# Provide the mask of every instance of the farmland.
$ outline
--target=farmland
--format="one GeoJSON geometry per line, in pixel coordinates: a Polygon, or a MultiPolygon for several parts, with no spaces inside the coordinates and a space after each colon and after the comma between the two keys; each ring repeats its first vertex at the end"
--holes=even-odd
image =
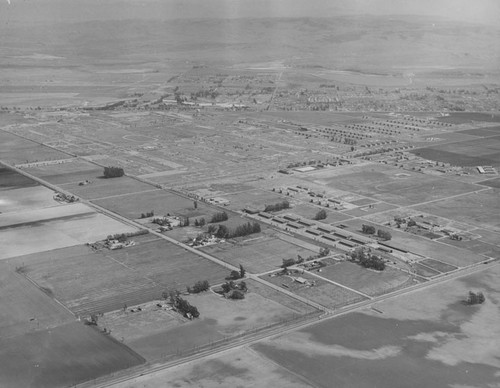
{"type": "Polygon", "coordinates": [[[338,283],[357,290],[370,296],[378,295],[392,291],[404,285],[412,279],[408,274],[388,266],[384,271],[369,271],[353,263],[347,262],[342,262],[322,267],[320,276],[332,280],[338,283]]]}
{"type": "Polygon", "coordinates": [[[48,291],[77,315],[87,316],[92,313],[119,310],[124,304],[135,305],[159,298],[165,289],[176,289],[183,290],[202,278],[214,284],[221,283],[228,274],[227,270],[205,259],[200,258],[185,250],[165,241],[157,239],[152,241],[138,242],[136,246],[114,251],[93,251],[87,246],[78,246],[57,250],[43,254],[23,256],[16,259],[16,263],[24,263],[23,272],[41,288],[48,291]],[[109,280],[109,273],[113,273],[113,280],[109,280]]]}
{"type": "Polygon", "coordinates": [[[118,1],[119,5],[91,0],[72,2],[45,0],[43,5],[17,1],[0,2],[0,218],[0,386],[11,387],[176,387],[200,386],[283,387],[460,387],[497,386],[499,373],[498,283],[500,252],[500,133],[500,83],[497,15],[500,8],[489,1],[488,9],[463,1],[456,9],[436,0],[432,7],[392,1],[390,9],[366,0],[363,8],[345,1],[316,0],[314,7],[301,0],[246,2],[242,0],[202,2],[118,1]],[[245,299],[233,300],[218,294],[218,289],[236,287],[230,281],[247,283],[245,299]],[[365,255],[385,261],[385,270],[376,271],[350,261],[365,255]],[[485,294],[481,304],[467,305],[469,291],[485,294]],[[198,308],[200,317],[173,296],[174,291],[198,308]],[[239,238],[225,232],[253,222],[260,227],[239,229],[239,238]],[[188,291],[207,281],[210,289],[195,294],[188,291]],[[113,167],[118,176],[106,179],[104,168],[113,167]]]}
{"type": "Polygon", "coordinates": [[[99,324],[111,330],[113,336],[149,360],[156,360],[160,358],[179,356],[196,348],[220,345],[226,340],[246,334],[274,325],[283,324],[287,322],[291,323],[302,315],[295,311],[271,299],[261,296],[260,292],[253,292],[253,282],[248,282],[249,290],[245,295],[245,299],[236,301],[224,298],[212,292],[186,296],[188,302],[197,307],[200,313],[200,319],[195,321],[189,321],[183,318],[177,313],[160,309],[156,305],[149,307],[142,305],[140,312],[121,311],[105,315],[99,324]]]}
{"type": "Polygon", "coordinates": [[[295,258],[299,255],[305,257],[317,254],[314,252],[274,237],[262,237],[258,239],[252,239],[248,241],[236,242],[231,242],[208,247],[201,249],[205,252],[222,259],[227,262],[235,266],[242,265],[251,272],[256,273],[273,270],[281,266],[283,259],[295,258]]]}
{"type": "Polygon", "coordinates": [[[497,265],[492,271],[480,273],[393,300],[382,302],[375,305],[377,311],[368,310],[321,323],[292,334],[278,337],[267,342],[252,346],[258,352],[321,387],[328,387],[333,385],[365,387],[378,386],[444,386],[452,384],[489,386],[496,384],[499,366],[498,326],[494,324],[499,314],[497,297],[499,293],[498,284],[495,280],[499,270],[497,265]],[[491,299],[489,303],[477,308],[470,308],[458,303],[471,287],[487,287],[491,299]],[[351,373],[361,367],[364,373],[351,373]],[[329,368],[323,368],[324,363],[328,363],[329,368]],[[462,369],[467,364],[467,370],[462,369]]]}
{"type": "Polygon", "coordinates": [[[0,340],[0,358],[2,362],[0,368],[0,385],[7,387],[21,386],[47,388],[61,388],[92,379],[143,363],[143,359],[119,343],[104,336],[92,328],[76,322],[23,335],[0,340]]]}

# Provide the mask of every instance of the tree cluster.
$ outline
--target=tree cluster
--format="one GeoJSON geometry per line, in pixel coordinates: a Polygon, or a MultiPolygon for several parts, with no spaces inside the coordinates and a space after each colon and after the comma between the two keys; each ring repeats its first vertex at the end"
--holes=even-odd
{"type": "Polygon", "coordinates": [[[219,212],[214,214],[213,214],[209,222],[211,223],[215,223],[222,222],[228,220],[228,216],[226,212],[219,212]]]}
{"type": "Polygon", "coordinates": [[[199,219],[195,219],[195,221],[194,225],[198,227],[203,227],[206,223],[205,217],[204,219],[203,217],[198,220],[199,219]]]}
{"type": "Polygon", "coordinates": [[[208,290],[210,286],[208,280],[203,280],[205,281],[198,281],[193,285],[195,286],[191,287],[187,286],[187,292],[190,293],[199,293],[208,290]]]}
{"type": "Polygon", "coordinates": [[[297,259],[292,258],[288,258],[282,259],[282,263],[281,268],[285,269],[285,270],[290,266],[297,264],[299,264],[305,261],[309,261],[316,260],[323,257],[327,256],[330,252],[331,251],[327,248],[320,248],[320,252],[316,255],[311,255],[305,259],[301,256],[297,254],[297,259]]]}
{"type": "Polygon", "coordinates": [[[374,226],[370,225],[363,224],[362,227],[362,232],[366,234],[375,234],[376,232],[376,228],[374,226]]]}
{"type": "Polygon", "coordinates": [[[290,203],[288,201],[284,200],[284,201],[277,203],[273,205],[266,205],[264,211],[267,212],[273,212],[282,210],[287,209],[290,207],[290,203]]]}
{"type": "Polygon", "coordinates": [[[239,269],[240,267],[239,271],[233,270],[231,272],[228,278],[225,279],[236,280],[245,277],[246,271],[244,267],[240,264],[239,269]]]}
{"type": "MultiPolygon", "coordinates": [[[[140,218],[143,219],[141,218],[146,218],[153,217],[154,216],[154,212],[152,209],[152,211],[144,213],[141,213],[141,214],[140,218]]],[[[154,220],[153,221],[154,223],[154,220]]]]}
{"type": "Polygon", "coordinates": [[[327,214],[325,210],[323,209],[317,212],[313,219],[316,220],[322,220],[327,218],[327,214]]]}
{"type": "Polygon", "coordinates": [[[207,232],[214,235],[219,238],[232,238],[245,236],[250,234],[257,233],[261,232],[261,228],[259,223],[255,222],[248,222],[244,224],[237,226],[234,230],[230,230],[226,225],[209,225],[207,232]]]}
{"type": "Polygon", "coordinates": [[[351,253],[352,259],[356,261],[361,265],[366,268],[375,269],[373,270],[381,271],[385,269],[386,265],[383,259],[366,251],[362,249],[358,249],[351,253]]]}
{"type": "Polygon", "coordinates": [[[244,299],[244,295],[247,290],[247,286],[245,282],[244,281],[238,282],[230,281],[225,283],[221,285],[223,295],[227,298],[230,299],[244,299]]]}
{"type": "Polygon", "coordinates": [[[481,292],[473,293],[475,292],[469,291],[469,293],[467,299],[465,300],[465,304],[470,305],[480,304],[484,303],[485,299],[484,294],[481,292]]]}
{"type": "Polygon", "coordinates": [[[104,176],[105,178],[109,178],[120,177],[124,175],[124,171],[123,168],[119,167],[114,167],[110,166],[108,167],[104,167],[104,176]]]}
{"type": "Polygon", "coordinates": [[[187,317],[198,318],[200,314],[197,308],[181,297],[179,292],[176,290],[171,290],[162,294],[165,299],[169,298],[174,308],[182,314],[187,317]]]}
{"type": "Polygon", "coordinates": [[[387,241],[392,239],[392,236],[390,232],[386,230],[380,229],[377,230],[377,235],[378,237],[383,239],[387,241]]]}

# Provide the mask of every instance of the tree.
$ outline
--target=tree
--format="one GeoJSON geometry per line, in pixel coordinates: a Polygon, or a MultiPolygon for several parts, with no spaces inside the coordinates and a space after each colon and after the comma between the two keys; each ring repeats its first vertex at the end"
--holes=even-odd
{"type": "Polygon", "coordinates": [[[362,227],[362,232],[366,234],[375,234],[376,230],[374,226],[370,225],[367,225],[363,224],[362,227]]]}
{"type": "Polygon", "coordinates": [[[187,292],[190,293],[199,293],[208,290],[210,286],[208,280],[203,280],[205,281],[197,281],[193,287],[192,288],[188,286],[187,288],[187,292]]]}
{"type": "Polygon", "coordinates": [[[198,205],[197,201],[194,201],[193,203],[194,209],[197,209],[198,205]]]}
{"type": "Polygon", "coordinates": [[[246,271],[242,265],[240,263],[239,268],[240,268],[239,275],[240,278],[244,278],[246,273],[246,271]]]}
{"type": "Polygon", "coordinates": [[[379,229],[377,232],[377,236],[387,241],[392,239],[392,236],[390,232],[386,230],[379,229]]]}
{"type": "Polygon", "coordinates": [[[313,219],[316,220],[322,220],[327,218],[327,214],[325,210],[323,209],[317,212],[313,219]]]}
{"type": "Polygon", "coordinates": [[[123,168],[119,167],[114,167],[108,166],[110,167],[104,167],[104,176],[105,178],[109,178],[120,177],[124,175],[124,171],[123,168]]]}

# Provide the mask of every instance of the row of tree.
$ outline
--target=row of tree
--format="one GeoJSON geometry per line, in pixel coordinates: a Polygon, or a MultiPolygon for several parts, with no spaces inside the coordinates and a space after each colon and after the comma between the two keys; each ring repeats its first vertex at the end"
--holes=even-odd
{"type": "Polygon", "coordinates": [[[287,209],[290,207],[290,203],[288,201],[284,200],[284,201],[271,205],[266,205],[264,211],[267,212],[273,212],[282,210],[287,209]]]}
{"type": "Polygon", "coordinates": [[[319,254],[315,255],[311,255],[305,259],[301,256],[297,254],[297,259],[291,258],[286,258],[282,259],[282,263],[281,268],[285,269],[285,270],[290,266],[297,264],[299,264],[305,261],[309,261],[316,260],[320,258],[322,258],[330,254],[330,250],[327,248],[320,248],[320,250],[319,254]]]}
{"type": "Polygon", "coordinates": [[[226,212],[219,212],[214,214],[213,214],[209,222],[212,223],[216,223],[226,221],[228,220],[228,216],[226,212]]]}
{"type": "Polygon", "coordinates": [[[209,225],[207,233],[214,235],[219,238],[226,238],[224,239],[231,238],[240,237],[252,234],[261,232],[261,227],[259,223],[255,222],[248,222],[244,224],[237,226],[235,229],[231,230],[224,224],[220,225],[209,225]]]}
{"type": "Polygon", "coordinates": [[[124,175],[124,171],[123,168],[120,167],[116,167],[110,166],[108,167],[104,167],[104,176],[105,178],[109,178],[120,177],[124,175]]]}

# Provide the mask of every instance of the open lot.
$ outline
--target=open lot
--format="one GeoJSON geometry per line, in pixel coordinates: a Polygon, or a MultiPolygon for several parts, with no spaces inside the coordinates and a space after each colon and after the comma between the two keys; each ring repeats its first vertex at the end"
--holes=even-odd
{"type": "Polygon", "coordinates": [[[181,319],[179,313],[159,311],[154,312],[158,318],[150,318],[151,314],[145,313],[145,319],[141,320],[140,316],[143,312],[130,313],[116,312],[122,316],[102,323],[112,330],[112,335],[119,339],[123,338],[125,344],[150,361],[169,356],[174,356],[192,350],[196,347],[209,346],[215,342],[241,335],[272,325],[294,320],[301,316],[297,312],[259,294],[252,292],[252,286],[249,282],[249,290],[243,300],[230,300],[210,291],[185,297],[191,304],[197,307],[200,313],[200,318],[192,321],[181,319]],[[164,325],[159,321],[158,317],[164,317],[169,314],[164,325]]]}
{"type": "Polygon", "coordinates": [[[500,367],[500,329],[497,322],[500,317],[499,301],[500,291],[498,280],[500,269],[498,265],[486,271],[451,281],[375,304],[376,310],[367,309],[360,313],[353,313],[342,317],[330,319],[294,333],[287,334],[250,347],[256,351],[297,374],[318,387],[411,387],[482,386],[497,386],[500,367]],[[486,302],[479,306],[465,306],[461,302],[470,290],[482,290],[486,296],[486,302]]]}
{"type": "Polygon", "coordinates": [[[30,209],[34,209],[59,206],[61,204],[53,199],[54,193],[53,191],[43,186],[34,186],[30,187],[26,187],[0,191],[0,213],[15,212],[24,211],[30,209]]]}
{"type": "Polygon", "coordinates": [[[171,193],[167,191],[158,189],[159,190],[148,191],[143,193],[127,194],[126,190],[119,198],[110,198],[93,201],[98,205],[131,219],[135,219],[140,217],[142,213],[154,211],[155,216],[160,216],[169,214],[173,215],[189,217],[203,217],[208,218],[208,215],[216,212],[214,209],[198,201],[197,209],[194,208],[194,201],[190,199],[171,193]]]}
{"type": "Polygon", "coordinates": [[[119,196],[125,194],[145,192],[157,189],[154,186],[147,184],[126,176],[115,178],[94,177],[91,184],[81,186],[76,182],[62,184],[61,188],[81,197],[89,200],[93,200],[106,197],[119,196]]]}
{"type": "Polygon", "coordinates": [[[70,205],[53,207],[23,213],[6,213],[5,217],[0,214],[0,224],[5,227],[0,230],[0,243],[3,248],[0,254],[0,259],[2,259],[77,245],[106,238],[109,234],[132,232],[136,229],[100,213],[93,212],[92,209],[82,204],[74,204],[70,205]]]}
{"type": "Polygon", "coordinates": [[[92,182],[102,177],[103,175],[103,168],[81,159],[74,158],[68,160],[64,163],[44,165],[45,166],[27,167],[23,169],[31,174],[47,181],[53,184],[58,185],[64,184],[72,182],[76,183],[87,180],[92,182]]]}
{"type": "Polygon", "coordinates": [[[274,237],[263,236],[261,238],[238,242],[229,242],[206,247],[201,249],[205,252],[221,259],[233,265],[237,266],[241,263],[250,273],[260,273],[279,268],[282,264],[282,259],[292,258],[296,259],[298,254],[306,259],[309,255],[314,255],[317,253],[312,251],[274,237]]]}
{"type": "Polygon", "coordinates": [[[384,271],[375,271],[364,268],[354,263],[348,262],[341,262],[321,268],[320,276],[334,281],[338,283],[361,292],[370,296],[377,296],[394,290],[406,286],[415,284],[411,280],[411,276],[388,265],[384,271]]]}
{"type": "Polygon", "coordinates": [[[405,206],[433,200],[463,193],[471,192],[478,189],[476,185],[460,182],[447,178],[406,171],[404,176],[400,175],[400,170],[386,165],[371,164],[362,166],[355,166],[343,169],[329,170],[312,173],[308,179],[320,182],[329,187],[338,188],[364,196],[369,197],[392,204],[405,206]]]}
{"type": "Polygon", "coordinates": [[[259,189],[253,189],[255,190],[250,190],[236,194],[225,195],[224,198],[227,198],[231,202],[228,207],[233,210],[241,210],[247,207],[255,208],[263,211],[266,205],[271,205],[291,199],[271,191],[267,191],[259,189]]]}
{"type": "Polygon", "coordinates": [[[0,261],[0,338],[4,338],[11,337],[49,328],[74,321],[74,316],[60,305],[32,284],[23,276],[15,272],[15,268],[11,266],[5,261],[0,261]]]}
{"type": "Polygon", "coordinates": [[[143,359],[123,345],[107,337],[96,330],[79,322],[75,322],[49,329],[6,339],[0,338],[0,385],[4,387],[53,388],[61,388],[92,379],[143,363],[143,359]]]}
{"type": "Polygon", "coordinates": [[[248,348],[239,348],[220,355],[211,356],[200,361],[164,370],[134,379],[128,382],[115,384],[112,388],[155,388],[159,386],[182,388],[200,387],[209,388],[218,388],[222,386],[241,387],[264,387],[287,388],[307,388],[312,387],[303,379],[287,369],[274,363],[248,348]]]}
{"type": "Polygon", "coordinates": [[[7,190],[24,188],[36,186],[38,185],[38,183],[10,169],[3,167],[0,163],[0,191],[3,191],[7,190]]]}
{"type": "Polygon", "coordinates": [[[477,166],[483,165],[500,166],[500,136],[490,136],[490,137],[459,142],[449,143],[436,146],[417,149],[412,151],[414,154],[427,159],[448,163],[459,166],[477,166]]]}
{"type": "Polygon", "coordinates": [[[137,238],[137,245],[114,251],[104,250],[95,252],[86,246],[79,246],[16,258],[15,265],[23,265],[24,273],[40,287],[56,298],[77,315],[85,316],[97,312],[105,312],[120,309],[124,304],[131,305],[143,303],[160,298],[162,292],[168,289],[177,289],[183,292],[188,285],[192,286],[198,280],[207,280],[212,284],[221,283],[228,274],[227,270],[211,262],[166,241],[159,239],[145,241],[137,238]]]}
{"type": "Polygon", "coordinates": [[[450,219],[498,232],[500,232],[500,220],[498,216],[500,213],[500,190],[496,189],[491,189],[466,195],[417,206],[419,210],[438,215],[450,219]]]}
{"type": "Polygon", "coordinates": [[[64,159],[71,157],[67,154],[54,149],[17,136],[13,134],[2,131],[0,131],[0,143],[2,146],[0,149],[0,159],[12,164],[18,164],[64,159]]]}

